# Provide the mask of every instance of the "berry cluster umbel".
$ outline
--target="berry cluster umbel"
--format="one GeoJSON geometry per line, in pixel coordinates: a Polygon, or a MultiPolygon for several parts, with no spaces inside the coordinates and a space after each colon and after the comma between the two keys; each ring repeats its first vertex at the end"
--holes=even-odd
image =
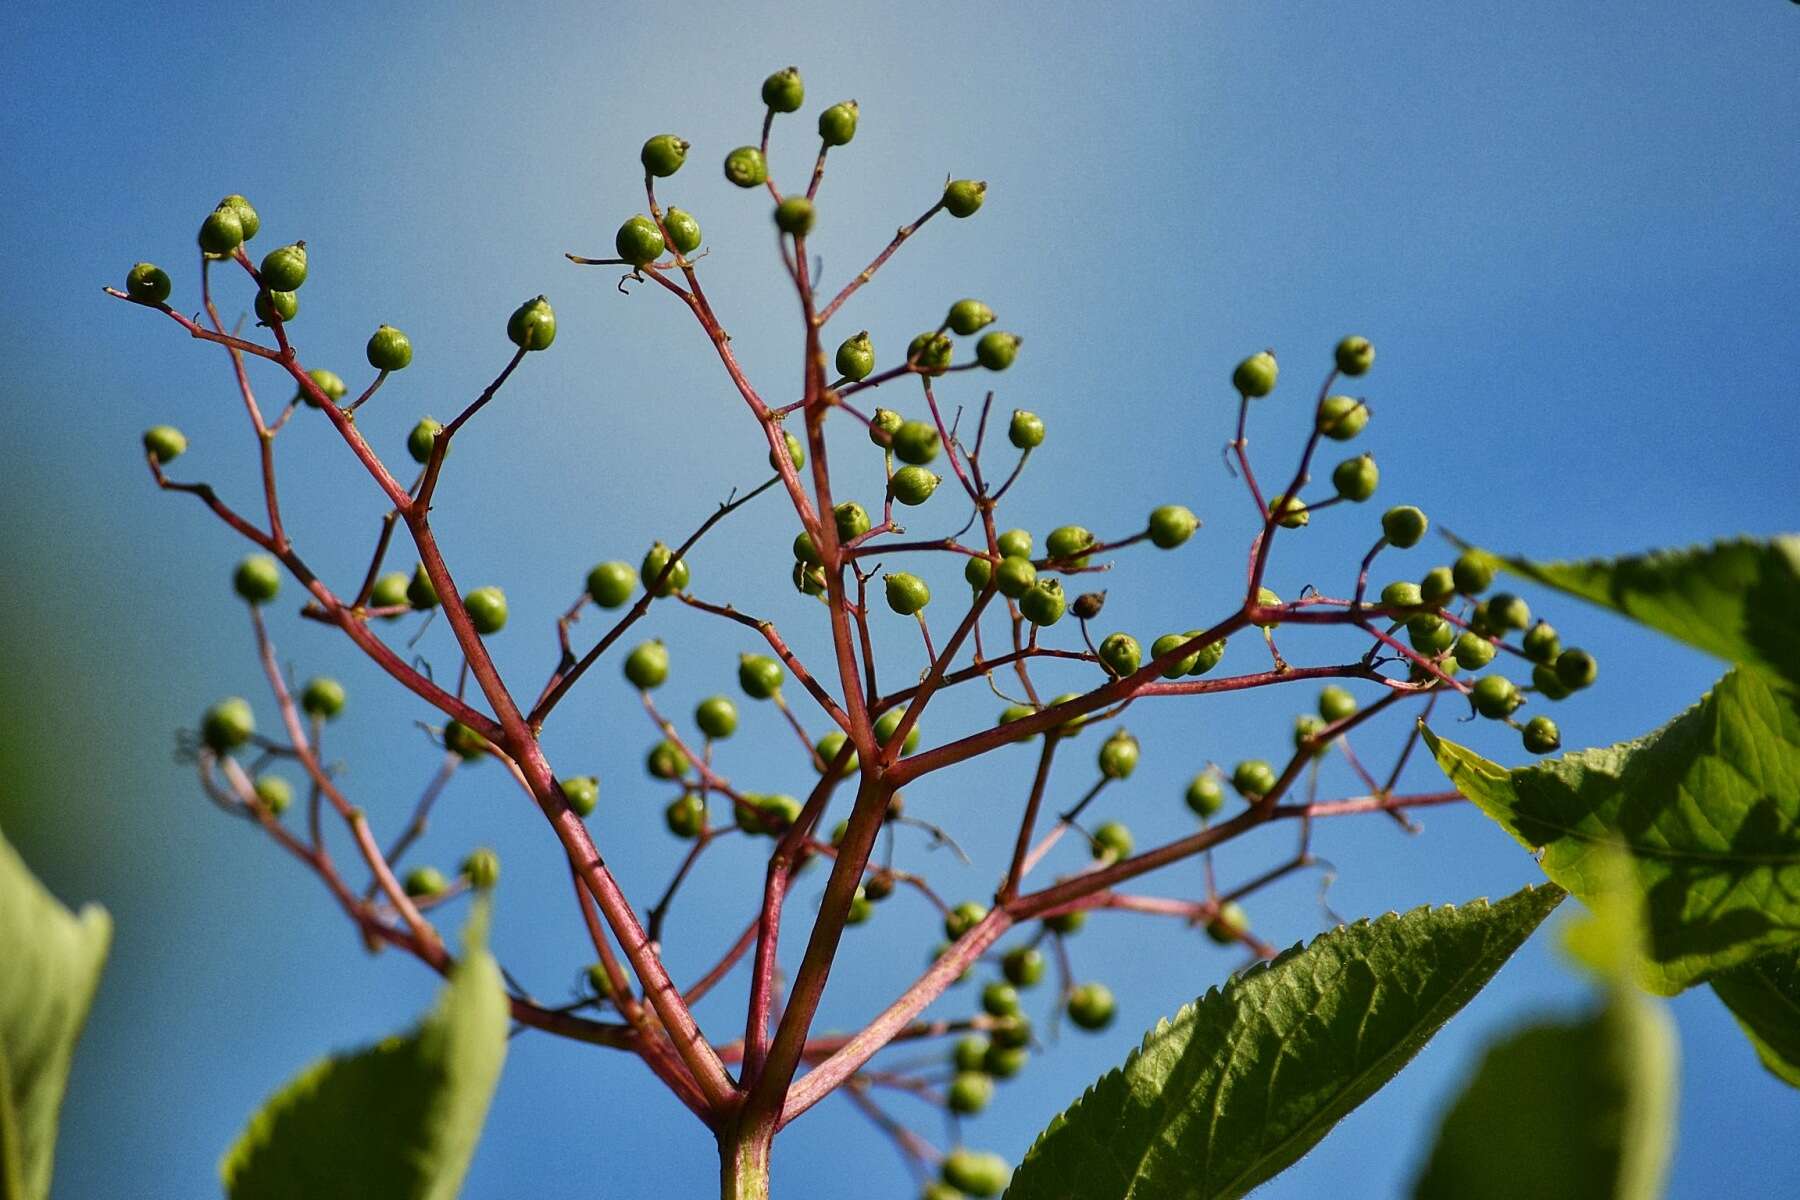
{"type": "MultiPolygon", "coordinates": [[[[721,504],[686,538],[592,566],[553,625],[559,654],[535,693],[514,692],[490,659],[486,642],[517,626],[502,587],[460,585],[431,530],[430,507],[453,445],[527,357],[556,343],[557,316],[543,295],[522,302],[504,323],[513,354],[494,380],[447,424],[423,415],[403,437],[408,483],[364,435],[356,414],[415,354],[409,336],[384,322],[367,339],[369,381],[356,398],[338,373],[305,365],[288,336],[310,265],[304,240],[249,258],[262,221],[244,196],[227,196],[201,223],[200,314],[174,310],[170,275],[140,262],[113,295],[162,312],[195,338],[224,347],[262,451],[262,519],[166,472],[190,447],[178,428],[158,424],[143,435],[146,463],[161,488],[193,495],[257,548],[233,573],[280,718],[276,735],[260,733],[249,701],[233,696],[206,710],[195,739],[201,784],[217,805],[252,822],[321,878],[368,943],[401,946],[441,972],[452,962],[432,915],[464,891],[496,887],[501,864],[489,849],[467,850],[455,872],[402,862],[427,832],[433,805],[460,772],[496,758],[538,806],[569,859],[597,961],[578,967],[575,995],[552,1003],[517,988],[509,1002],[522,1025],[636,1053],[719,1138],[727,1180],[756,1177],[775,1131],[839,1088],[897,1142],[931,1198],[998,1194],[1009,1172],[1003,1160],[959,1146],[942,1153],[875,1102],[872,1089],[897,1086],[962,1118],[980,1112],[1039,1046],[1029,997],[1054,992],[1038,1015],[1095,1032],[1113,1023],[1118,1003],[1104,982],[1077,979],[1069,943],[1095,910],[1176,917],[1254,958],[1271,956],[1241,902],[1312,864],[1312,823],[1330,816],[1382,812],[1410,827],[1409,809],[1460,801],[1458,793],[1398,790],[1419,729],[1407,719],[1384,778],[1351,749],[1351,733],[1390,710],[1453,698],[1476,714],[1513,725],[1534,754],[1556,749],[1560,735],[1548,716],[1515,717],[1529,699],[1559,700],[1594,681],[1596,664],[1511,594],[1492,592],[1493,562],[1475,551],[1369,594],[1369,575],[1382,555],[1420,545],[1429,521],[1411,504],[1388,508],[1343,593],[1281,599],[1268,584],[1274,542],[1374,496],[1381,476],[1370,453],[1341,460],[1324,495],[1310,493],[1315,452],[1362,436],[1372,417],[1368,399],[1336,390],[1372,371],[1375,347],[1357,335],[1338,342],[1311,410],[1309,439],[1287,486],[1266,496],[1247,453],[1249,414],[1279,389],[1275,354],[1253,353],[1232,370],[1237,432],[1227,447],[1258,518],[1240,601],[1184,630],[1099,630],[1107,593],[1082,587],[1132,546],[1184,551],[1201,525],[1184,503],[1153,506],[1141,527],[1110,537],[1073,523],[1036,536],[999,521],[1000,506],[1049,431],[1039,413],[1016,409],[1000,428],[990,391],[966,425],[946,417],[936,389],[958,372],[1008,370],[1022,347],[982,299],[958,298],[897,354],[860,330],[830,344],[828,323],[938,213],[966,220],[984,207],[986,184],[956,178],[836,294],[818,291],[806,242],[831,223],[818,195],[830,154],[854,143],[861,111],[853,100],[824,108],[808,187],[784,193],[768,165],[774,120],[805,105],[801,74],[789,67],[764,81],[762,139],[723,155],[726,184],[767,196],[781,258],[798,303],[807,368],[801,396],[773,404],[749,380],[701,283],[699,220],[659,198],[696,149],[676,133],[651,136],[641,150],[646,210],[620,223],[611,258],[568,257],[652,281],[693,315],[765,441],[773,476],[721,504]],[[406,822],[385,846],[320,757],[319,734],[348,709],[344,687],[323,676],[291,691],[264,618],[287,578],[305,592],[299,615],[334,627],[431,712],[439,763],[406,822]],[[1278,739],[1284,754],[1198,767],[1181,799],[1198,823],[1180,839],[1144,848],[1120,818],[1088,819],[1129,788],[1144,748],[1117,720],[1134,703],[1294,684],[1324,687],[1278,739]],[[589,766],[554,770],[538,735],[598,660],[613,652],[652,729],[640,786],[606,785],[619,806],[656,794],[669,833],[687,846],[642,922],[598,854],[586,821],[603,815],[602,782],[589,766]],[[986,897],[951,903],[901,852],[953,836],[909,809],[902,787],[1019,742],[1033,746],[1037,766],[1020,799],[1013,849],[986,897]],[[339,589],[310,569],[282,524],[275,439],[295,415],[327,421],[384,494],[367,569],[339,589]],[[771,490],[785,492],[796,526],[788,576],[808,617],[823,617],[833,660],[815,668],[795,655],[775,622],[733,608],[689,558],[720,521],[771,490]],[[704,977],[682,989],[661,965],[665,917],[712,844],[729,836],[767,839],[768,861],[743,914],[750,924],[704,977]],[[921,977],[851,1038],[816,1036],[812,1022],[845,930],[877,922],[929,945],[936,934],[889,898],[911,894],[943,932],[921,977]],[[683,663],[665,636],[626,636],[674,608],[733,623],[745,631],[733,689],[705,696],[682,721],[657,698],[683,663]],[[1292,856],[1233,885],[1184,899],[1134,894],[1121,885],[1280,820],[1299,830],[1292,856]],[[449,690],[388,643],[384,626],[427,623],[442,613],[470,690],[449,690]],[[987,686],[1004,701],[995,725],[925,738],[927,708],[947,689],[987,686]],[[746,960],[751,966],[743,1037],[716,1041],[693,1021],[692,1006],[746,960]],[[831,864],[799,961],[781,967],[785,905],[797,871],[818,858],[831,864]],[[241,268],[264,340],[229,333],[213,298],[213,267],[241,268]],[[1276,645],[1288,625],[1340,627],[1343,660],[1293,664],[1276,645]],[[954,1038],[938,1071],[871,1071],[870,1060],[892,1043],[954,1038]],[[1085,729],[1105,726],[1085,781],[1051,821],[1044,812],[1085,729]],[[268,417],[243,367],[250,357],[283,367],[296,390],[268,417]],[[825,427],[849,420],[868,435],[863,462],[826,462],[825,427]],[[923,1009],[972,972],[987,976],[963,1015],[926,1021],[923,1009]],[[1337,752],[1361,787],[1348,798],[1319,800],[1320,760],[1337,752]],[[762,711],[792,755],[730,753],[762,711]],[[326,816],[343,828],[370,878],[353,884],[327,848],[326,816]],[[863,393],[906,380],[917,399],[866,409],[863,393]],[[1082,848],[1050,883],[1032,878],[1065,840],[1082,848]],[[603,634],[579,651],[575,629],[591,613],[610,614],[603,634]],[[955,531],[909,540],[899,516],[955,531]],[[411,545],[411,568],[388,569],[399,530],[411,545]],[[1530,672],[1526,683],[1491,669],[1502,654],[1530,672]],[[881,685],[879,664],[898,662],[903,685],[881,685]],[[825,823],[840,788],[854,797],[825,823]],[[303,790],[305,821],[287,816],[303,790]],[[947,561],[964,585],[936,576],[947,561]]],[[[659,851],[610,844],[609,856],[659,851]]]]}

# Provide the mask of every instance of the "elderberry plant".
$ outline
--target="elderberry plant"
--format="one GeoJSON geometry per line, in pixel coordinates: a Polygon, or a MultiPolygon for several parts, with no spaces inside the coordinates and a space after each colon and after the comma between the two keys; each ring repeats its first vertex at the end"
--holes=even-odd
{"type": "MultiPolygon", "coordinates": [[[[455,478],[450,456],[515,372],[571,336],[544,295],[524,300],[504,322],[511,358],[451,421],[421,417],[400,446],[372,445],[356,417],[415,355],[400,327],[375,327],[359,392],[293,341],[311,265],[304,239],[252,256],[262,218],[243,195],[227,196],[200,224],[199,312],[187,316],[168,271],[139,262],[112,293],[224,350],[261,451],[260,514],[172,473],[190,443],[169,424],[143,433],[144,459],[158,487],[195,497],[254,547],[231,574],[272,696],[264,721],[241,696],[210,706],[188,738],[202,791],[319,879],[366,942],[401,949],[452,980],[440,1009],[383,1061],[393,1071],[452,1053],[463,1068],[433,1075],[449,1109],[407,1125],[390,1195],[449,1194],[462,1176],[493,1086],[509,1025],[637,1055],[717,1142],[724,1197],[766,1197],[772,1139],[823,1099],[840,1095],[894,1142],[928,1200],[1013,1195],[1238,1195],[1287,1165],[1386,1080],[1494,973],[1563,895],[1550,885],[1505,899],[1360,922],[1283,955],[1250,916],[1257,892],[1311,866],[1315,823],[1359,816],[1410,824],[1411,810],[1473,801],[1531,847],[1550,847],[1545,870],[1586,899],[1597,892],[1581,851],[1632,825],[1640,789],[1607,806],[1577,798],[1608,786],[1600,752],[1509,772],[1437,737],[1426,721],[1471,714],[1512,727],[1531,756],[1558,751],[1562,732],[1544,709],[1596,683],[1598,663],[1495,581],[1507,569],[1669,627],[1658,572],[1713,582],[1715,612],[1800,558],[1788,544],[1714,551],[1731,561],[1544,567],[1462,546],[1437,566],[1400,557],[1427,541],[1429,517],[1411,503],[1370,511],[1382,477],[1371,452],[1324,456],[1374,433],[1376,347],[1355,334],[1317,352],[1318,390],[1304,408],[1284,395],[1274,351],[1250,353],[1195,402],[1221,417],[1228,458],[1259,523],[1244,560],[1197,554],[1198,515],[1179,502],[1154,506],[1135,530],[1013,529],[1003,517],[1008,494],[1035,454],[1052,452],[1054,416],[999,407],[988,382],[1028,351],[985,299],[941,297],[906,345],[883,346],[844,318],[861,290],[921,230],[980,216],[987,185],[954,178],[847,283],[822,289],[807,240],[831,214],[820,184],[858,133],[854,100],[822,109],[811,175],[784,191],[769,163],[776,118],[804,108],[804,82],[791,66],[763,81],[761,138],[722,155],[724,180],[769,212],[805,355],[801,394],[771,396],[749,378],[703,285],[704,236],[695,213],[666,203],[702,155],[673,132],[643,143],[645,209],[618,224],[612,256],[567,258],[645,284],[695,320],[767,450],[771,473],[679,537],[567,567],[573,603],[556,617],[513,612],[502,589],[461,579],[433,534],[431,502],[455,478]],[[1184,1011],[1046,1132],[1021,1171],[979,1146],[978,1114],[1044,1050],[1050,1026],[1099,1033],[1115,1023],[1115,994],[1081,969],[1080,929],[1099,910],[1177,919],[1242,952],[1247,970],[1184,1011]],[[584,984],[571,1000],[540,999],[497,968],[485,944],[485,898],[503,879],[492,850],[462,847],[455,871],[409,862],[437,799],[466,763],[495,759],[537,807],[568,861],[593,959],[569,965],[584,984]],[[299,593],[298,617],[333,627],[386,674],[433,729],[441,764],[407,820],[378,830],[379,800],[353,796],[317,750],[323,728],[356,712],[343,686],[321,675],[296,688],[282,669],[269,618],[288,587],[299,593]],[[982,896],[945,895],[896,831],[952,836],[908,813],[902,788],[1024,742],[1037,765],[1007,810],[1017,835],[982,896]],[[1196,768],[1181,797],[1130,796],[1141,745],[1121,722],[1132,708],[1266,687],[1306,696],[1279,754],[1196,768]],[[316,574],[284,526],[276,447],[291,420],[325,421],[383,493],[366,570],[342,581],[316,574]],[[551,761],[539,736],[568,698],[607,659],[650,721],[644,783],[605,782],[610,802],[662,805],[671,845],[598,845],[584,821],[601,804],[601,780],[551,761]],[[931,950],[924,972],[847,1036],[813,1028],[842,940],[904,888],[935,908],[942,929],[884,920],[879,937],[931,950]],[[664,921],[682,886],[725,838],[761,839],[766,867],[745,885],[744,931],[698,980],[675,981],[663,965],[664,921]],[[794,602],[779,615],[742,612],[691,557],[711,530],[767,492],[791,509],[794,602]],[[1245,560],[1237,601],[1175,630],[1112,630],[1096,581],[1126,552],[1164,552],[1160,588],[1245,560]],[[743,630],[736,689],[674,713],[658,697],[681,657],[645,627],[664,605],[680,605],[743,630]],[[1361,560],[1305,570],[1332,588],[1277,594],[1277,552],[1316,520],[1366,526],[1361,560]],[[540,682],[502,679],[485,641],[525,619],[543,623],[558,647],[540,682]],[[1306,422],[1305,449],[1271,486],[1248,452],[1251,419],[1306,422]],[[393,638],[442,615],[461,660],[451,684],[420,670],[393,638]],[[1185,803],[1194,828],[1176,840],[1143,845],[1123,819],[1135,805],[1185,803]],[[692,1009],[748,965],[743,1032],[700,1028],[692,1009]],[[1337,963],[1409,981],[1367,1001],[1362,1026],[1345,1028],[1337,963]],[[965,687],[998,697],[993,725],[958,729],[931,720],[936,698],[965,687]],[[741,705],[772,705],[798,745],[738,752],[741,705]],[[1292,850],[1271,864],[1215,854],[1265,825],[1293,830],[1292,850]],[[954,1113],[955,1144],[940,1145],[889,1109],[890,1094],[954,1113]],[[658,896],[626,896],[606,862],[665,860],[671,880],[658,896]],[[1161,868],[1205,856],[1198,895],[1139,891],[1161,868]],[[1439,790],[1402,791],[1405,764],[1426,742],[1451,779],[1439,790]],[[220,312],[218,270],[243,286],[257,329],[233,332],[220,312]],[[816,917],[790,903],[796,873],[815,860],[830,865],[816,917]],[[1281,650],[1296,625],[1335,633],[1335,653],[1301,662],[1281,650]],[[1218,1052],[1193,1078],[1170,1076],[1153,1049],[1178,1044],[1218,1052]],[[464,894],[478,898],[465,951],[453,952],[438,919],[464,894]],[[830,659],[803,662],[783,631],[813,621],[829,631],[830,659]],[[272,405],[251,388],[251,359],[283,369],[294,391],[272,405]],[[834,423],[867,431],[861,460],[828,458],[824,433],[834,423]],[[1278,1064],[1291,1053],[1289,1076],[1323,1081],[1269,1116],[1278,1064]],[[1320,795],[1320,760],[1340,756],[1358,785],[1350,795],[1320,795]],[[1321,1065],[1319,1048],[1353,1043],[1366,1063],[1321,1065]],[[1141,1150],[1135,1183],[1094,1163],[1141,1150]],[[1235,1105],[1228,1084],[1244,1069],[1268,1085],[1235,1105]],[[1213,1163],[1151,1161],[1159,1138],[1213,1163]],[[1180,1117],[1205,1102],[1238,1138],[1180,1117]],[[965,976],[980,983],[931,1017],[925,1011],[965,976]],[[1149,1116],[1127,1080],[1175,1100],[1149,1116]]],[[[223,1165],[232,1196],[334,1192],[334,1157],[294,1148],[316,1106],[376,1103],[351,1076],[342,1059],[272,1101],[223,1165]]],[[[1776,931],[1697,946],[1651,895],[1649,959],[1675,989],[1793,945],[1776,931]]],[[[1784,697],[1792,660],[1728,638],[1705,647],[1743,664],[1753,691],[1760,652],[1784,697]]],[[[1630,847],[1638,889],[1649,894],[1666,862],[1630,847]]],[[[1780,846],[1792,831],[1793,792],[1776,789],[1780,846]]],[[[1774,912],[1784,902],[1735,894],[1721,901],[1774,912]]]]}

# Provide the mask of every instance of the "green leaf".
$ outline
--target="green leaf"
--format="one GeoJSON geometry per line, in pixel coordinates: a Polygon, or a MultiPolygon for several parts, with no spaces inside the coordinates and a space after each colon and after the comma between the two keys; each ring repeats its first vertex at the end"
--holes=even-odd
{"type": "Polygon", "coordinates": [[[1211,991],[1153,1030],[1121,1067],[1105,1075],[1040,1135],[1005,1193],[1012,1200],[1106,1200],[1128,1197],[1176,1200],[1241,1196],[1300,1158],[1338,1121],[1393,1077],[1449,1018],[1467,1003],[1562,899],[1561,889],[1539,885],[1500,901],[1420,909],[1336,929],[1211,991]]]}
{"type": "Polygon", "coordinates": [[[466,953],[454,967],[434,1009],[412,1033],[390,1038],[359,1052],[328,1057],[303,1072],[266,1103],[221,1162],[221,1172],[230,1200],[284,1200],[328,1196],[336,1200],[448,1200],[456,1195],[473,1153],[505,1058],[509,1007],[497,965],[484,948],[486,916],[483,906],[471,920],[466,953]]]}
{"type": "Polygon", "coordinates": [[[1526,1028],[1490,1048],[1470,1084],[1447,1114],[1426,1167],[1414,1191],[1415,1200],[1643,1200],[1659,1197],[1674,1136],[1677,1047],[1672,1025],[1660,1006],[1626,989],[1613,989],[1603,1007],[1592,1016],[1572,1023],[1545,1023],[1526,1028]]]}
{"type": "Polygon", "coordinates": [[[1612,609],[1722,659],[1770,672],[1794,686],[1800,682],[1800,535],[1781,535],[1767,541],[1742,539],[1700,547],[1612,559],[1546,563],[1488,555],[1494,563],[1524,577],[1612,609]]]}
{"type": "Polygon", "coordinates": [[[1800,950],[1789,950],[1764,956],[1713,977],[1710,984],[1737,1019],[1767,1069],[1788,1084],[1800,1088],[1800,950]]]}
{"type": "Polygon", "coordinates": [[[91,904],[72,914],[36,880],[5,838],[0,835],[0,1195],[9,1200],[42,1200],[49,1195],[58,1116],[73,1053],[97,988],[111,939],[112,923],[105,911],[91,904]]]}
{"type": "Polygon", "coordinates": [[[1764,673],[1739,669],[1728,673],[1698,705],[1643,739],[1509,771],[1460,746],[1425,733],[1440,766],[1456,787],[1528,848],[1542,851],[1540,862],[1550,878],[1591,905],[1607,891],[1606,848],[1616,846],[1628,852],[1649,930],[1643,985],[1670,995],[1723,969],[1800,940],[1800,719],[1793,697],[1775,690],[1764,673]]]}

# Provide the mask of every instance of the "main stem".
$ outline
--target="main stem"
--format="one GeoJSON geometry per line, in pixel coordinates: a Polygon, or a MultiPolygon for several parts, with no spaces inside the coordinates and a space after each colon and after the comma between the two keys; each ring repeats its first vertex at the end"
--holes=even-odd
{"type": "Polygon", "coordinates": [[[769,1200],[770,1154],[774,1131],[774,1122],[764,1120],[751,1124],[730,1123],[722,1129],[718,1138],[720,1161],[720,1200],[769,1200]]]}

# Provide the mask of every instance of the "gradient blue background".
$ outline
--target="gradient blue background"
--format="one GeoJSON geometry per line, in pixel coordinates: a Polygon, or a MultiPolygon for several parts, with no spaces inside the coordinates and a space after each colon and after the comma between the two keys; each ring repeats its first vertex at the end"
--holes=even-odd
{"type": "MultiPolygon", "coordinates": [[[[1110,12],[1030,5],[512,6],[506,15],[367,4],[351,15],[245,2],[211,12],[121,4],[0,10],[0,144],[11,167],[0,217],[6,448],[0,471],[0,559],[6,563],[4,774],[7,829],[60,894],[109,906],[118,943],[74,1076],[57,1169],[60,1197],[209,1195],[217,1158],[261,1098],[318,1053],[401,1028],[429,1003],[436,981],[396,954],[368,960],[317,884],[204,802],[171,757],[173,731],[219,693],[244,692],[272,720],[226,575],[242,548],[191,500],[154,493],[136,448],[141,427],[173,420],[194,440],[179,469],[253,509],[252,446],[222,356],[99,294],[140,257],[164,262],[193,306],[192,229],[221,193],[246,192],[265,217],[259,248],[305,236],[315,263],[294,334],[307,360],[362,380],[361,341],[382,320],[407,328],[419,354],[364,415],[364,428],[390,454],[421,411],[448,418],[506,359],[505,314],[541,290],[557,304],[561,333],[457,445],[437,518],[459,579],[506,586],[514,622],[493,644],[504,672],[528,692],[551,663],[550,622],[590,564],[684,532],[733,486],[759,480],[763,452],[700,335],[670,298],[561,261],[562,250],[605,252],[616,223],[642,206],[634,159],[644,136],[672,128],[696,142],[696,161],[665,190],[706,226],[708,288],[766,394],[797,386],[797,313],[774,258],[764,201],[718,179],[721,152],[755,136],[761,76],[791,61],[807,76],[809,109],[853,94],[864,110],[857,142],[832,157],[815,244],[829,282],[849,275],[954,172],[991,181],[977,220],[934,223],[840,319],[891,355],[960,295],[984,296],[1028,342],[999,399],[1042,412],[1052,437],[1017,490],[1010,521],[1039,531],[1072,518],[1118,534],[1157,502],[1189,502],[1209,525],[1181,555],[1127,558],[1104,623],[1151,636],[1222,612],[1240,575],[1250,508],[1221,466],[1231,362],[1265,344],[1282,354],[1284,387],[1258,407],[1253,449],[1271,476],[1290,468],[1317,375],[1340,333],[1367,332],[1381,353],[1367,386],[1387,502],[1418,501],[1442,528],[1540,556],[1618,551],[1798,527],[1800,9],[1780,2],[1164,6],[1110,12]]],[[[707,1138],[630,1058],[527,1035],[516,1040],[467,1196],[705,1195],[716,1171],[707,1138]]],[[[1578,1006],[1583,992],[1542,935],[1403,1074],[1263,1196],[1388,1195],[1405,1190],[1441,1107],[1489,1037],[1532,1013],[1578,1006]]],[[[1685,1055],[1674,1195],[1769,1195],[1800,1190],[1794,1107],[1704,989],[1673,1001],[1685,1055]]],[[[965,1135],[1012,1156],[1136,1035],[1236,964],[1189,930],[1097,918],[1073,945],[1080,974],[1110,980],[1122,999],[1114,1036],[1063,1039],[965,1135]]],[[[535,815],[491,764],[457,779],[424,851],[447,867],[479,841],[503,852],[497,948],[535,992],[560,998],[587,957],[553,846],[535,815]]],[[[1330,903],[1347,916],[1510,891],[1539,875],[1527,856],[1473,812],[1434,811],[1416,839],[1377,818],[1321,827],[1316,848],[1339,865],[1330,903]]],[[[595,834],[631,893],[647,904],[677,855],[637,765],[650,730],[608,665],[560,713],[549,736],[558,769],[604,777],[595,834]]],[[[414,702],[282,602],[275,633],[297,671],[338,673],[354,699],[329,748],[356,800],[392,829],[435,763],[414,702]]],[[[1133,711],[1146,750],[1140,775],[1107,802],[1147,840],[1189,829],[1178,786],[1203,760],[1277,754],[1311,690],[1133,711]]],[[[1721,668],[1601,615],[1541,597],[1540,610],[1603,658],[1601,685],[1557,713],[1571,745],[1638,736],[1699,695],[1721,668]]],[[[380,498],[321,422],[302,416],[279,443],[291,530],[318,570],[349,587],[373,534],[380,498]]],[[[695,593],[773,616],[816,658],[823,624],[785,585],[789,521],[770,495],[692,555],[695,593]]],[[[894,1153],[847,1105],[828,1102],[781,1139],[780,1195],[910,1195],[894,1153]]],[[[906,846],[953,897],[988,892],[1028,760],[1021,749],[910,797],[976,852],[978,869],[906,846]]],[[[821,1023],[851,1027],[906,983],[935,937],[926,907],[907,897],[851,935],[821,1023]]],[[[747,920],[757,869],[745,846],[724,845],[671,917],[668,959],[691,979],[747,920]]],[[[1271,582],[1343,589],[1376,513],[1340,508],[1282,543],[1271,582]]],[[[740,630],[660,609],[645,628],[678,642],[670,711],[729,685],[740,630]]],[[[800,791],[805,768],[765,706],[721,761],[746,787],[800,791]]],[[[1311,876],[1256,899],[1257,928],[1285,946],[1323,926],[1311,876]]],[[[1256,835],[1219,856],[1224,880],[1243,880],[1287,853],[1287,830],[1256,835]]],[[[990,720],[995,700],[971,693],[933,709],[928,744],[990,720]]],[[[876,494],[874,455],[847,429],[835,451],[844,494],[876,494]]],[[[773,166],[790,181],[811,161],[809,125],[782,123],[773,166]]],[[[741,972],[700,1013],[720,1039],[738,1031],[741,972]]],[[[883,619],[890,681],[918,666],[910,631],[883,619]]],[[[1512,738],[1446,720],[1445,731],[1516,762],[1512,738]]],[[[1056,799],[1085,787],[1094,737],[1075,744],[1056,799]]],[[[1152,880],[1153,890],[1194,894],[1196,864],[1152,880]]],[[[1372,758],[1400,735],[1397,720],[1359,739],[1372,758]]],[[[420,647],[443,672],[452,660],[441,626],[420,647]]],[[[969,403],[991,381],[963,375],[945,395],[969,403]]],[[[940,498],[914,529],[960,524],[940,498]]],[[[1227,661],[1250,670],[1261,652],[1246,638],[1227,661]]],[[[894,1103],[940,1142],[937,1117],[894,1103]]],[[[1414,578],[1439,546],[1392,565],[1414,578]]]]}

